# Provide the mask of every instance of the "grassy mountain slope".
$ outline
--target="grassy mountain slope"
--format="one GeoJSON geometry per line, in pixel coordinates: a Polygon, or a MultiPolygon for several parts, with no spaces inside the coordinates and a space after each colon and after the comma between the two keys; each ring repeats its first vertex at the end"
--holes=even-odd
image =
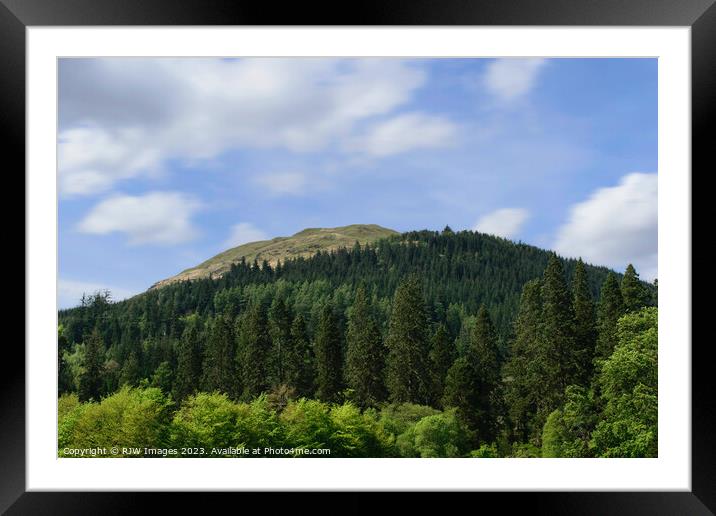
{"type": "Polygon", "coordinates": [[[332,228],[311,228],[305,229],[289,237],[278,237],[270,240],[247,243],[237,247],[229,249],[213,257],[194,267],[187,269],[172,277],[157,282],[150,288],[157,288],[181,281],[212,277],[220,277],[229,271],[232,263],[237,263],[243,258],[250,263],[256,260],[261,264],[265,259],[272,267],[279,261],[301,257],[308,257],[319,251],[331,251],[342,247],[351,248],[357,240],[362,244],[371,243],[382,238],[397,234],[396,231],[373,224],[355,224],[347,226],[332,228]]]}

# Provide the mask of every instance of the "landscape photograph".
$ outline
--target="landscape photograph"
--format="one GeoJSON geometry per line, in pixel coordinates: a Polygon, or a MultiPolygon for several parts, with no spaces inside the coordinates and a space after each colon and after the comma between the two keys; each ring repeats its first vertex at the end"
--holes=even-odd
{"type": "Polygon", "coordinates": [[[58,62],[57,189],[58,195],[57,456],[61,458],[460,458],[658,458],[658,191],[657,58],[147,58],[59,58],[58,62]]]}

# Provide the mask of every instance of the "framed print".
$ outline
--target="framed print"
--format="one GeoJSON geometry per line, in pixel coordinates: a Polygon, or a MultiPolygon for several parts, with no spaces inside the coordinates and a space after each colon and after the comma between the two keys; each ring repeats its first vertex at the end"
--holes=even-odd
{"type": "Polygon", "coordinates": [[[3,505],[12,514],[130,510],[122,491],[530,491],[546,513],[566,504],[581,512],[710,513],[715,506],[710,381],[702,344],[692,345],[692,168],[707,166],[705,128],[712,118],[716,9],[711,2],[608,2],[602,5],[509,2],[381,7],[365,4],[349,19],[326,10],[314,19],[306,10],[271,13],[253,6],[129,5],[5,1],[2,10],[4,108],[8,151],[26,171],[26,350],[6,377],[4,482],[3,505]]]}

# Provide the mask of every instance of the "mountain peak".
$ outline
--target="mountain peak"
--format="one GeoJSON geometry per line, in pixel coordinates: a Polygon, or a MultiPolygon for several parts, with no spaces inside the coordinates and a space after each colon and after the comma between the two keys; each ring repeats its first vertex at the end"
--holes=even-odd
{"type": "Polygon", "coordinates": [[[226,250],[196,266],[185,270],[176,275],[153,284],[151,289],[159,288],[176,282],[221,276],[230,270],[232,264],[240,262],[243,257],[248,263],[256,260],[260,263],[265,259],[272,267],[279,262],[294,258],[311,256],[320,251],[331,251],[342,247],[351,248],[357,240],[360,244],[367,244],[398,233],[396,231],[374,224],[355,224],[333,228],[306,228],[289,237],[277,237],[270,240],[251,242],[226,250]]]}

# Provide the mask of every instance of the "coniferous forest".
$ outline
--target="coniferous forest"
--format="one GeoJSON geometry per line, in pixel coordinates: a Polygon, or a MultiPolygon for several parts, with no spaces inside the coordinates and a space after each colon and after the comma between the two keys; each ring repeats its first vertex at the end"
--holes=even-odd
{"type": "Polygon", "coordinates": [[[620,274],[530,246],[471,231],[454,232],[447,226],[442,232],[418,231],[276,264],[240,261],[221,277],[178,282],[115,303],[107,291],[84,297],[79,307],[59,311],[58,350],[58,452],[60,456],[93,456],[96,449],[117,450],[106,456],[249,457],[254,456],[413,457],[657,457],[657,285],[643,282],[631,265],[620,274]]]}

